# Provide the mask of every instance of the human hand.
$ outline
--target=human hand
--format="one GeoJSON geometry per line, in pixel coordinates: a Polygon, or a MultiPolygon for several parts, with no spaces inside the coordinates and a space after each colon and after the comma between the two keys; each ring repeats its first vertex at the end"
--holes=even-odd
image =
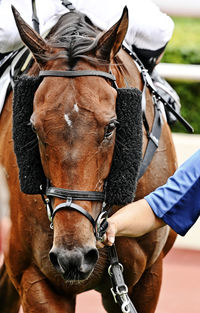
{"type": "Polygon", "coordinates": [[[115,223],[113,222],[108,218],[107,221],[108,223],[108,227],[105,234],[104,234],[102,242],[97,241],[97,247],[99,248],[103,248],[105,246],[111,246],[113,245],[115,241],[116,227],[115,223]]]}

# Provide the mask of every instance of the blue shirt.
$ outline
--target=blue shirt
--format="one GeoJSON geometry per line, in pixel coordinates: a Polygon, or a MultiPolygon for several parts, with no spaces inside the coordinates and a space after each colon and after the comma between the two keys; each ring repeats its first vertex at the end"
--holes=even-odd
{"type": "Polygon", "coordinates": [[[149,204],[156,215],[160,218],[167,224],[171,226],[177,233],[183,236],[197,220],[200,214],[200,150],[199,150],[194,154],[185,162],[180,166],[174,174],[168,179],[166,184],[158,188],[147,196],[145,198],[149,204]]]}

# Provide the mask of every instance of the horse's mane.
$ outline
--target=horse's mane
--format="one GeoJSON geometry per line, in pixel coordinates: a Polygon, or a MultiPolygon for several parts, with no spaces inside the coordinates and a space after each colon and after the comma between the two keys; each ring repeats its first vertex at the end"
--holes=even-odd
{"type": "MultiPolygon", "coordinates": [[[[65,48],[65,53],[61,52],[53,58],[57,57],[61,57],[66,58],[68,64],[71,68],[76,64],[77,60],[81,58],[87,58],[91,62],[96,62],[97,64],[98,60],[90,57],[89,53],[94,50],[97,45],[98,39],[100,35],[100,30],[92,24],[91,20],[85,15],[77,11],[67,13],[62,16],[51,30],[47,37],[47,41],[52,47],[61,48],[65,48]]],[[[44,55],[45,61],[52,58],[52,56],[47,57],[44,55]]]]}

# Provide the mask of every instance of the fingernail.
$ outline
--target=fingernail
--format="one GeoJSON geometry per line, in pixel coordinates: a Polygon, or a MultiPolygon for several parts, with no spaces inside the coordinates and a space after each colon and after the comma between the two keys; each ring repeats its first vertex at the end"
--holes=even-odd
{"type": "Polygon", "coordinates": [[[113,245],[115,241],[115,237],[109,237],[109,240],[113,245]]]}

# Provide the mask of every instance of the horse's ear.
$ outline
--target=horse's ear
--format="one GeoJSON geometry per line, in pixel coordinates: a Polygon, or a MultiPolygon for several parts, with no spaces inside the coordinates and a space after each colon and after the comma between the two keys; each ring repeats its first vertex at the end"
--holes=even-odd
{"type": "Polygon", "coordinates": [[[106,32],[100,37],[96,50],[96,56],[102,59],[104,59],[110,61],[117,53],[121,47],[123,41],[125,37],[128,27],[128,10],[126,6],[125,6],[121,17],[119,21],[115,24],[106,32]]]}
{"type": "Polygon", "coordinates": [[[23,20],[19,13],[12,4],[12,9],[16,24],[20,35],[22,40],[29,49],[30,49],[34,56],[37,62],[40,64],[44,63],[44,59],[40,58],[40,54],[44,57],[45,54],[50,53],[50,48],[47,44],[45,40],[35,31],[23,20]]]}

